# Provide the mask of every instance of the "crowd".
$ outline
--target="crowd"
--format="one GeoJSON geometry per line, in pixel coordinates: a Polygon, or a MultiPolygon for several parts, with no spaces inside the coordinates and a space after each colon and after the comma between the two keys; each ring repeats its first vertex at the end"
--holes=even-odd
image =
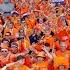
{"type": "MultiPolygon", "coordinates": [[[[0,12],[0,70],[70,70],[70,0],[8,0],[9,1],[5,0],[6,1],[6,5],[8,1],[12,4],[13,4],[14,8],[13,11],[9,12],[0,12]],[[11,15],[5,15],[4,17],[4,14],[6,14],[8,13],[11,15]]],[[[4,3],[4,0],[0,0],[0,5],[4,3]]],[[[5,9],[7,9],[6,7],[5,9]]]]}

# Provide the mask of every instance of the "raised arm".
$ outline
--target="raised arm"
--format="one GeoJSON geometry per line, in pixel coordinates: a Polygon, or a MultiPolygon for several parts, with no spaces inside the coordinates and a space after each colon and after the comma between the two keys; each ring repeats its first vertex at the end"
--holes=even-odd
{"type": "Polygon", "coordinates": [[[43,49],[47,55],[50,59],[53,59],[53,57],[51,53],[47,50],[45,46],[44,45],[43,49]]]}

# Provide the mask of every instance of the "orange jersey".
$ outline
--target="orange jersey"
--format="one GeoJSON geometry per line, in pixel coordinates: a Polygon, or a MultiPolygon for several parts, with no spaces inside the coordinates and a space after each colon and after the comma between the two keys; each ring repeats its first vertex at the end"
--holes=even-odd
{"type": "Polygon", "coordinates": [[[25,58],[25,63],[24,64],[29,67],[31,67],[32,63],[32,61],[30,57],[28,56],[26,57],[25,58]]]}
{"type": "Polygon", "coordinates": [[[46,37],[45,35],[44,41],[45,43],[49,43],[51,48],[54,46],[54,38],[52,37],[46,37]]]}
{"type": "Polygon", "coordinates": [[[55,70],[57,70],[57,67],[61,66],[59,65],[64,65],[66,69],[67,68],[69,67],[69,52],[67,51],[64,52],[64,56],[63,54],[60,50],[56,52],[56,56],[54,58],[54,66],[55,70]]]}
{"type": "Polygon", "coordinates": [[[15,64],[9,67],[13,70],[29,70],[29,68],[27,66],[23,65],[17,66],[17,64],[15,64]]]}
{"type": "Polygon", "coordinates": [[[27,6],[23,8],[22,6],[21,10],[21,14],[23,14],[27,12],[28,12],[28,6],[27,6]]]}
{"type": "Polygon", "coordinates": [[[38,51],[42,51],[42,45],[40,44],[36,44],[36,46],[34,48],[38,51]]]}
{"type": "Polygon", "coordinates": [[[30,27],[32,29],[35,25],[35,19],[31,18],[26,20],[26,23],[29,29],[30,27]]]}
{"type": "Polygon", "coordinates": [[[24,38],[24,46],[25,48],[29,48],[30,46],[30,42],[29,38],[24,38]]]}
{"type": "Polygon", "coordinates": [[[47,62],[43,62],[45,61],[42,62],[33,64],[32,66],[34,69],[43,70],[48,70],[48,66],[47,62]]]}

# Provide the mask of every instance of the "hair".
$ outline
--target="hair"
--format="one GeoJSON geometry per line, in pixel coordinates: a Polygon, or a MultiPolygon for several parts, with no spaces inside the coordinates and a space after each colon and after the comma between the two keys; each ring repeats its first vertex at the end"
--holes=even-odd
{"type": "Polygon", "coordinates": [[[46,45],[47,47],[51,45],[49,43],[45,43],[45,47],[46,45]]]}
{"type": "Polygon", "coordinates": [[[50,35],[54,36],[54,32],[51,31],[50,35]]]}
{"type": "Polygon", "coordinates": [[[25,58],[21,55],[20,55],[18,56],[17,57],[17,61],[25,58]]]}
{"type": "Polygon", "coordinates": [[[31,55],[32,53],[31,49],[28,54],[31,55]]]}
{"type": "Polygon", "coordinates": [[[15,16],[19,16],[19,14],[15,12],[14,13],[13,11],[12,16],[17,15],[15,16]]]}
{"type": "Polygon", "coordinates": [[[27,18],[28,18],[29,15],[26,15],[22,17],[21,20],[22,21],[23,21],[27,18]]]}

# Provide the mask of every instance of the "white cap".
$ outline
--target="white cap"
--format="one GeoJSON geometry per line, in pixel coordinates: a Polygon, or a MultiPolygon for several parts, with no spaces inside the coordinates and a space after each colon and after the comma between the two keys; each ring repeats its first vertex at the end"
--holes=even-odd
{"type": "Polygon", "coordinates": [[[15,13],[14,12],[18,14],[20,14],[16,11],[12,11],[11,14],[15,13]]]}

